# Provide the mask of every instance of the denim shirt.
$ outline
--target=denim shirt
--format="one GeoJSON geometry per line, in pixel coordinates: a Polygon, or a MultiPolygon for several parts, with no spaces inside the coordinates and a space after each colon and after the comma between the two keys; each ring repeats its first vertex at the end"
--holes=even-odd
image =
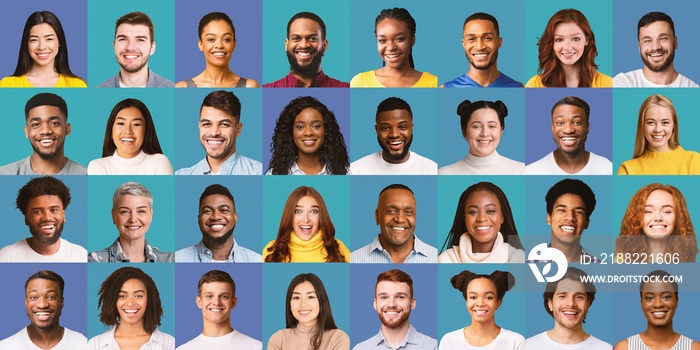
{"type": "MultiPolygon", "coordinates": [[[[224,261],[216,261],[212,259],[212,252],[201,240],[198,244],[179,250],[175,253],[175,262],[222,262],[224,261]]],[[[225,262],[262,262],[262,255],[255,252],[249,249],[239,246],[234,238],[233,246],[225,262]]]]}
{"type": "MultiPolygon", "coordinates": [[[[129,259],[125,258],[123,252],[119,239],[118,237],[117,240],[109,247],[101,250],[95,251],[88,254],[88,262],[114,262],[127,263],[131,262],[129,259]]],[[[175,252],[161,251],[157,248],[153,247],[145,239],[144,251],[146,258],[146,262],[174,262],[175,252]]]]}

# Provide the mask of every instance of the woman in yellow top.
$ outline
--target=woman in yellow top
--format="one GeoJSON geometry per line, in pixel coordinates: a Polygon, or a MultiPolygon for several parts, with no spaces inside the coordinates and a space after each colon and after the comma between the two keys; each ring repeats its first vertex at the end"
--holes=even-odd
{"type": "Polygon", "coordinates": [[[422,72],[415,70],[412,54],[412,48],[415,43],[416,22],[407,10],[403,8],[383,9],[375,21],[375,35],[377,39],[377,46],[378,52],[383,61],[383,68],[358,74],[350,81],[350,87],[437,87],[437,77],[427,72],[422,72]]]}
{"type": "Polygon", "coordinates": [[[22,36],[17,65],[13,75],[0,80],[0,87],[87,87],[86,83],[79,77],[72,73],[69,67],[67,44],[63,28],[58,18],[52,13],[48,11],[38,11],[31,14],[25,24],[22,36]]]}
{"type": "Polygon", "coordinates": [[[544,32],[538,41],[539,55],[539,62],[538,73],[528,81],[525,87],[612,87],[612,78],[597,71],[598,66],[594,63],[597,52],[594,34],[586,18],[580,11],[573,9],[563,9],[554,14],[548,22],[544,32]]]}
{"type": "Polygon", "coordinates": [[[700,174],[700,153],[684,150],[679,144],[679,130],[678,121],[675,109],[671,100],[664,96],[656,94],[647,98],[640,107],[634,150],[633,159],[624,162],[620,167],[617,173],[619,175],[691,175],[700,174]]]}
{"type": "Polygon", "coordinates": [[[263,261],[268,262],[350,262],[350,251],[343,243],[335,238],[335,230],[322,195],[312,187],[301,186],[294,190],[289,196],[285,205],[276,239],[267,244],[263,250],[263,261]]]}

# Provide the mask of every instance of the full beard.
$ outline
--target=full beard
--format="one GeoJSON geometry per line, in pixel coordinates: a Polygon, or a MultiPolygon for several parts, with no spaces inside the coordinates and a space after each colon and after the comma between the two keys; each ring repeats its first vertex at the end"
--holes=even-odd
{"type": "Polygon", "coordinates": [[[668,58],[663,62],[659,65],[652,65],[652,64],[646,57],[646,53],[641,55],[641,57],[646,67],[648,67],[651,71],[656,72],[661,72],[665,70],[673,63],[675,56],[675,50],[671,50],[668,54],[668,58]]]}
{"type": "Polygon", "coordinates": [[[400,327],[408,321],[410,314],[410,310],[403,310],[402,315],[399,319],[391,320],[391,321],[384,318],[383,311],[390,310],[401,310],[401,309],[384,308],[384,310],[380,310],[377,312],[379,317],[382,324],[387,327],[392,329],[400,327]]]}
{"type": "Polygon", "coordinates": [[[33,238],[38,242],[43,245],[48,246],[55,244],[59,240],[64,226],[63,222],[59,223],[56,223],[55,233],[51,236],[45,236],[42,231],[38,228],[45,223],[38,224],[40,225],[36,228],[30,226],[30,232],[33,238]]]}
{"type": "Polygon", "coordinates": [[[295,56],[293,52],[288,50],[287,53],[288,60],[290,64],[290,70],[296,75],[306,78],[315,78],[318,74],[320,68],[323,55],[322,53],[320,54],[316,51],[312,52],[313,58],[309,64],[303,66],[298,63],[295,56]]]}
{"type": "Polygon", "coordinates": [[[42,160],[49,161],[55,159],[58,154],[63,150],[64,144],[62,143],[53,151],[48,153],[43,151],[32,143],[31,145],[34,151],[42,160]]]}
{"type": "Polygon", "coordinates": [[[219,237],[214,237],[205,232],[202,232],[203,236],[203,240],[205,244],[209,247],[221,246],[222,245],[226,243],[232,236],[232,234],[235,228],[235,225],[232,229],[223,235],[219,237]]]}
{"type": "Polygon", "coordinates": [[[408,153],[412,142],[412,135],[406,142],[401,153],[399,154],[393,154],[389,148],[383,143],[377,136],[378,142],[383,151],[383,155],[387,158],[393,161],[398,162],[404,159],[408,153]]]}

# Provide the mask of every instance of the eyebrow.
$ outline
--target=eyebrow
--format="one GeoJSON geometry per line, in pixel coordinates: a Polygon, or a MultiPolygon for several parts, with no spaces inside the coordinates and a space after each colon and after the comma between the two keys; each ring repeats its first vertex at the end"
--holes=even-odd
{"type": "MultiPolygon", "coordinates": [[[[307,291],[309,292],[304,293],[308,295],[309,294],[316,294],[316,292],[314,291],[307,291]]],[[[301,295],[303,293],[297,292],[293,292],[293,294],[297,294],[301,295]]]]}
{"type": "MultiPolygon", "coordinates": [[[[131,121],[144,121],[144,118],[142,117],[136,117],[131,119],[133,120],[131,121]]],[[[117,120],[121,119],[122,120],[127,120],[127,118],[123,117],[116,117],[117,120]]]]}
{"type": "MultiPolygon", "coordinates": [[[[56,120],[60,120],[63,118],[59,116],[51,116],[47,118],[49,121],[56,120]]],[[[40,117],[32,117],[34,118],[30,118],[29,121],[40,121],[44,118],[40,117]]]]}
{"type": "MultiPolygon", "coordinates": [[[[146,208],[150,208],[146,205],[142,205],[144,206],[139,206],[135,208],[137,209],[146,208]]],[[[122,206],[118,207],[118,209],[130,209],[130,208],[125,206],[122,206]]]]}
{"type": "MultiPolygon", "coordinates": [[[[562,204],[559,204],[555,206],[555,210],[557,208],[570,208],[566,205],[562,204]]],[[[577,209],[584,210],[584,211],[586,210],[585,207],[580,206],[576,206],[572,208],[576,210],[577,209]]]]}
{"type": "Polygon", "coordinates": [[[487,35],[495,35],[495,32],[484,32],[478,33],[480,32],[476,32],[474,33],[468,33],[464,35],[467,36],[475,36],[481,34],[482,36],[487,35]]]}
{"type": "MultiPolygon", "coordinates": [[[[483,293],[484,294],[497,294],[492,291],[488,291],[483,293]]],[[[473,292],[469,292],[468,294],[478,294],[477,292],[471,291],[473,292]]]]}
{"type": "MultiPolygon", "coordinates": [[[[205,33],[204,36],[210,36],[210,35],[214,36],[218,35],[215,33],[205,33]]],[[[229,35],[233,35],[232,32],[226,32],[222,34],[224,36],[229,35]]]]}
{"type": "MultiPolygon", "coordinates": [[[[495,206],[497,205],[494,203],[489,203],[485,205],[486,207],[495,206]]],[[[469,208],[478,208],[478,205],[471,205],[469,206],[467,207],[469,208]]]]}
{"type": "MultiPolygon", "coordinates": [[[[60,210],[61,206],[57,205],[54,205],[54,206],[47,207],[50,209],[59,208],[60,210]]],[[[42,207],[35,207],[31,208],[31,210],[42,209],[44,208],[42,207]]]]}
{"type": "MultiPolygon", "coordinates": [[[[319,208],[319,206],[317,205],[312,205],[311,208],[319,208]]],[[[299,208],[301,207],[300,205],[296,205],[295,208],[299,208]]]]}
{"type": "MultiPolygon", "coordinates": [[[[49,34],[44,35],[44,37],[48,37],[55,36],[57,35],[51,33],[49,34]]],[[[33,38],[38,38],[41,36],[37,35],[29,35],[30,38],[35,37],[33,38]]]]}
{"type": "MultiPolygon", "coordinates": [[[[673,205],[669,204],[665,204],[660,207],[664,208],[668,207],[673,208],[673,205]]],[[[645,207],[656,207],[653,205],[645,205],[645,207]]]]}
{"type": "MultiPolygon", "coordinates": [[[[135,294],[136,293],[145,293],[145,291],[143,290],[136,290],[132,292],[135,294]]],[[[128,291],[120,290],[119,293],[128,293],[128,291]]]]}

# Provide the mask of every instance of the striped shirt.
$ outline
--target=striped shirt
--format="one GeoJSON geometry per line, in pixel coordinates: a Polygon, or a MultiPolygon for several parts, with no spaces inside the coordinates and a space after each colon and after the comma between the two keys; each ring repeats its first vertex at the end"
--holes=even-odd
{"type": "MultiPolygon", "coordinates": [[[[394,262],[390,255],[381,245],[378,235],[373,242],[351,253],[351,263],[394,263],[394,262]]],[[[414,244],[412,252],[408,255],[404,261],[404,263],[437,263],[437,250],[436,248],[422,242],[414,234],[414,244]]]]}
{"type": "MultiPolygon", "coordinates": [[[[628,350],[651,350],[642,340],[639,333],[628,338],[628,350]]],[[[692,346],[693,340],[685,336],[681,335],[678,340],[669,350],[691,350],[692,346]]]]}
{"type": "MultiPolygon", "coordinates": [[[[349,88],[349,83],[339,81],[339,80],[331,78],[324,74],[322,70],[321,71],[309,87],[314,87],[345,88],[349,88]]],[[[276,88],[299,87],[303,87],[302,82],[297,78],[290,72],[287,76],[281,79],[271,83],[263,84],[263,88],[276,88]]]]}

